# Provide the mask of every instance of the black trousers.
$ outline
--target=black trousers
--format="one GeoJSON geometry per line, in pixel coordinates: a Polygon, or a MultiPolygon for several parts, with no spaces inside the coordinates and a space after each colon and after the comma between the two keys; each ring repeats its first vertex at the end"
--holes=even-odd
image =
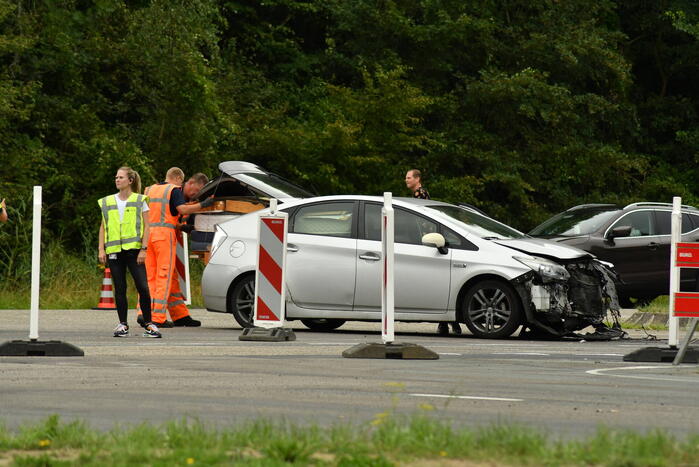
{"type": "Polygon", "coordinates": [[[144,264],[138,264],[137,259],[140,250],[122,250],[121,252],[108,255],[108,265],[110,269],[114,286],[114,291],[115,299],[119,321],[123,323],[127,322],[128,307],[126,273],[128,268],[134,281],[135,286],[138,292],[140,305],[144,320],[147,323],[151,321],[151,299],[148,286],[146,270],[144,264]]]}

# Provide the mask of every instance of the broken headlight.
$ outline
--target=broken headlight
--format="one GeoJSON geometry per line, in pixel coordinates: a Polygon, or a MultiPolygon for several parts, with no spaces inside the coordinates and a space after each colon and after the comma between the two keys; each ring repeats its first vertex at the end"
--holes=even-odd
{"type": "Polygon", "coordinates": [[[567,281],[570,277],[569,272],[562,266],[554,262],[544,258],[538,257],[515,257],[513,258],[529,267],[540,276],[543,283],[554,281],[567,281]]]}

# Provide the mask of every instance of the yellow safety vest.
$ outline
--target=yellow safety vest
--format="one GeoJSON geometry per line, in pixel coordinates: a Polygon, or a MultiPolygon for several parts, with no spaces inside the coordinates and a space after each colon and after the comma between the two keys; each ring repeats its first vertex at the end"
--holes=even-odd
{"type": "Polygon", "coordinates": [[[100,206],[105,227],[105,253],[109,254],[131,249],[140,249],[142,246],[142,239],[144,231],[142,212],[144,201],[148,202],[148,197],[137,193],[132,193],[127,200],[123,220],[120,220],[115,195],[111,195],[103,198],[97,202],[100,206]]]}

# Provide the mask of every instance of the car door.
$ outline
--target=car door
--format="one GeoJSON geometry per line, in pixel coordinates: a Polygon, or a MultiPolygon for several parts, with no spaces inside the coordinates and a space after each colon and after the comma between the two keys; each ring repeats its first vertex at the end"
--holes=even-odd
{"type": "Polygon", "coordinates": [[[604,238],[592,245],[590,251],[601,259],[613,263],[622,280],[629,290],[656,292],[661,289],[668,272],[664,269],[665,263],[663,257],[664,253],[661,243],[661,238],[657,233],[653,210],[639,210],[624,214],[607,228],[605,235],[616,227],[631,226],[631,236],[616,238],[609,240],[604,238]]]}
{"type": "Polygon", "coordinates": [[[352,201],[330,201],[301,206],[294,210],[291,216],[287,244],[286,281],[288,294],[295,305],[302,308],[336,310],[351,310],[353,306],[356,274],[356,228],[355,224],[357,205],[352,201]]]}
{"type": "MultiPolygon", "coordinates": [[[[669,293],[669,283],[671,256],[671,210],[656,210],[655,213],[657,232],[660,235],[663,267],[666,272],[664,282],[668,290],[663,293],[669,293]]],[[[695,229],[694,223],[688,213],[682,213],[682,221],[681,230],[682,234],[681,241],[686,242],[695,242],[699,241],[699,229],[695,229]]],[[[681,281],[680,290],[685,291],[696,291],[699,275],[697,269],[684,268],[680,270],[680,277],[681,281]]],[[[694,218],[699,220],[699,216],[694,218]]]]}
{"type": "MultiPolygon", "coordinates": [[[[451,250],[446,254],[442,254],[435,248],[422,245],[420,240],[424,234],[438,231],[438,226],[436,222],[411,211],[400,208],[395,208],[394,256],[395,311],[409,313],[444,313],[448,306],[450,283],[450,268],[451,250]]],[[[365,203],[357,247],[357,276],[354,311],[380,311],[382,266],[381,255],[381,205],[376,203],[365,203]]]]}

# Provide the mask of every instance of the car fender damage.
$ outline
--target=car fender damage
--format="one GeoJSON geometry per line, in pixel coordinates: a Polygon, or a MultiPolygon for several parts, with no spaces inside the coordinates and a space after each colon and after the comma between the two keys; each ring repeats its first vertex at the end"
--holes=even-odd
{"type": "Polygon", "coordinates": [[[608,340],[628,338],[628,334],[621,329],[620,321],[620,310],[615,283],[618,279],[616,272],[598,260],[586,258],[562,264],[571,276],[568,280],[542,280],[541,276],[532,270],[510,281],[521,299],[527,322],[521,335],[527,337],[572,337],[590,340],[608,340]],[[582,335],[575,333],[589,326],[594,327],[594,332],[582,335]],[[609,313],[613,324],[610,329],[604,322],[609,313]]]}

